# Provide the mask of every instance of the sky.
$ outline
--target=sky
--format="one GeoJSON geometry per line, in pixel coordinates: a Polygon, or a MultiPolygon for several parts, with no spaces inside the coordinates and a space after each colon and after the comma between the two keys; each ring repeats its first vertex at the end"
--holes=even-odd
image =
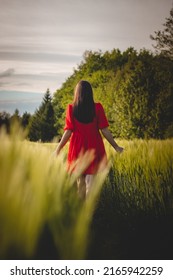
{"type": "Polygon", "coordinates": [[[0,108],[0,112],[5,111],[12,114],[17,107],[21,115],[26,111],[32,113],[38,108],[48,87],[52,95],[73,72],[83,59],[83,55],[86,50],[101,51],[110,51],[118,47],[122,52],[129,47],[133,47],[137,50],[144,48],[153,50],[152,46],[153,42],[150,38],[150,34],[154,35],[154,31],[162,30],[165,19],[168,17],[173,4],[173,0],[63,0],[0,0],[0,108]]]}

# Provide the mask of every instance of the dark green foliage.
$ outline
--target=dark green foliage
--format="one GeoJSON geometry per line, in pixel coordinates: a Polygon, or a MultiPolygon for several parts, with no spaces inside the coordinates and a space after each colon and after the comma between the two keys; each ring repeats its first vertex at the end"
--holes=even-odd
{"type": "Polygon", "coordinates": [[[155,55],[145,49],[138,52],[132,48],[128,48],[125,52],[115,49],[110,52],[106,51],[105,53],[100,52],[85,51],[82,62],[74,72],[64,83],[60,89],[55,92],[53,102],[57,118],[56,122],[58,129],[58,133],[61,134],[64,123],[65,111],[67,104],[73,101],[73,94],[74,88],[80,79],[84,79],[89,81],[93,88],[95,101],[103,104],[109,121],[112,132],[115,137],[126,138],[164,138],[173,136],[172,128],[173,118],[173,62],[170,58],[159,55],[155,55]]]}
{"type": "Polygon", "coordinates": [[[22,115],[21,124],[23,128],[27,128],[29,124],[31,118],[31,114],[27,112],[26,112],[22,115]]]}
{"type": "Polygon", "coordinates": [[[47,142],[51,141],[56,134],[56,130],[54,125],[55,121],[54,116],[54,111],[52,103],[52,99],[50,94],[49,89],[48,89],[44,96],[42,103],[35,113],[32,117],[30,124],[29,131],[29,137],[31,141],[40,141],[47,142]]]}
{"type": "Polygon", "coordinates": [[[4,126],[8,134],[10,131],[10,127],[16,122],[23,128],[25,129],[28,128],[31,117],[31,114],[30,114],[26,112],[21,116],[20,117],[19,111],[20,110],[16,109],[13,114],[13,115],[8,114],[10,113],[4,112],[0,113],[0,128],[4,126]]]}
{"type": "Polygon", "coordinates": [[[6,112],[1,112],[0,115],[0,128],[3,127],[5,127],[7,132],[9,132],[10,126],[10,114],[9,114],[6,112]]]}
{"type": "Polygon", "coordinates": [[[19,122],[20,124],[21,118],[19,112],[19,110],[17,109],[13,112],[15,113],[11,116],[10,121],[10,122],[14,123],[12,122],[19,122]]]}

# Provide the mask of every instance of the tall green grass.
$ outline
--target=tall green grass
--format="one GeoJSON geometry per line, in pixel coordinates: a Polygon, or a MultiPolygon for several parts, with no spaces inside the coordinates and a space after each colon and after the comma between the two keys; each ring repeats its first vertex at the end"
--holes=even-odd
{"type": "MultiPolygon", "coordinates": [[[[25,258],[52,258],[69,259],[102,258],[106,259],[115,258],[127,258],[134,255],[131,251],[136,242],[136,251],[143,243],[143,251],[148,243],[152,246],[154,239],[161,243],[163,239],[171,241],[164,229],[170,231],[172,226],[173,211],[173,140],[145,140],[117,141],[125,149],[123,154],[117,154],[110,146],[106,144],[107,153],[112,165],[108,175],[108,168],[95,178],[93,191],[85,203],[78,198],[76,188],[76,179],[85,167],[89,154],[81,159],[79,173],[70,177],[66,170],[66,150],[57,157],[52,156],[56,146],[55,143],[45,144],[28,142],[20,128],[14,128],[9,136],[1,129],[0,136],[0,255],[0,259],[25,258]],[[56,255],[48,255],[44,248],[52,241],[52,249],[56,255]],[[44,235],[47,228],[48,235],[44,235]]],[[[171,244],[164,244],[159,248],[163,250],[171,244]]],[[[154,251],[153,256],[157,256],[158,252],[154,251]]]]}
{"type": "Polygon", "coordinates": [[[163,141],[157,140],[134,140],[128,141],[122,140],[117,142],[122,146],[125,147],[124,154],[117,155],[110,146],[106,146],[109,156],[112,160],[112,167],[105,181],[95,214],[91,229],[92,233],[92,240],[90,245],[88,258],[111,259],[172,259],[173,255],[173,165],[173,139],[163,141]]]}
{"type": "Polygon", "coordinates": [[[76,191],[76,179],[85,167],[88,157],[86,154],[80,165],[81,169],[75,176],[69,176],[66,169],[65,156],[63,153],[58,157],[54,157],[52,153],[55,146],[54,144],[48,145],[43,145],[39,143],[31,143],[23,139],[23,132],[17,127],[10,136],[1,130],[0,137],[0,201],[0,258],[34,258],[37,254],[39,240],[46,225],[49,229],[59,258],[64,259],[81,259],[85,257],[87,246],[88,232],[96,202],[102,185],[107,173],[107,169],[95,178],[95,186],[92,194],[85,203],[81,202],[76,191]]]}
{"type": "Polygon", "coordinates": [[[138,208],[145,210],[152,209],[158,204],[160,208],[164,209],[169,207],[173,208],[173,140],[169,139],[164,141],[156,140],[143,140],[121,141],[121,145],[125,147],[125,152],[118,157],[109,152],[110,157],[112,157],[113,166],[111,174],[112,184],[119,193],[126,197],[128,203],[132,203],[138,208]]]}

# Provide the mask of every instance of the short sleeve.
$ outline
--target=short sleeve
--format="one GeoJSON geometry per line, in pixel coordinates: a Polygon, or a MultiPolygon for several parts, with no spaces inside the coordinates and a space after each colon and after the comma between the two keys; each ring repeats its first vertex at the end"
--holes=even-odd
{"type": "Polygon", "coordinates": [[[98,103],[97,106],[97,111],[98,127],[100,129],[102,129],[109,126],[109,124],[106,116],[102,105],[100,104],[102,103],[98,103]]]}
{"type": "Polygon", "coordinates": [[[64,130],[72,130],[74,129],[73,118],[73,113],[72,106],[70,103],[67,107],[66,112],[65,125],[64,130]]]}

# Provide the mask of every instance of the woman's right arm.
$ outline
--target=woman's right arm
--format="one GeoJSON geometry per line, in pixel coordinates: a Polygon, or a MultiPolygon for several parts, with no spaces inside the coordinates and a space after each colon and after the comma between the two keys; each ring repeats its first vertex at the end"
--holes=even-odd
{"type": "Polygon", "coordinates": [[[67,142],[71,136],[72,132],[71,130],[65,130],[65,131],[61,139],[61,140],[58,145],[55,152],[56,152],[56,155],[58,155],[63,147],[64,147],[67,142]]]}
{"type": "Polygon", "coordinates": [[[106,139],[117,152],[122,153],[124,149],[122,147],[118,146],[118,145],[115,141],[111,133],[107,127],[102,129],[101,130],[101,131],[103,135],[106,139]]]}

